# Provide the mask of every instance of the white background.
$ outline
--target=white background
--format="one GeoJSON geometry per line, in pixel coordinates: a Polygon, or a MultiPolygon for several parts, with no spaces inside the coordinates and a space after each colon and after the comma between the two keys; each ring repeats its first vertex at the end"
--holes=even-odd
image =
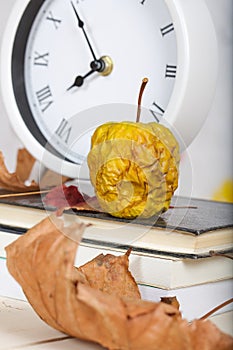
{"type": "MultiPolygon", "coordinates": [[[[182,189],[181,194],[189,194],[191,190],[185,188],[190,188],[190,175],[186,168],[186,164],[188,157],[191,161],[193,173],[192,178],[192,196],[202,198],[212,198],[217,189],[219,189],[224,181],[233,178],[233,161],[232,152],[233,144],[232,140],[233,122],[233,104],[232,100],[233,86],[232,57],[232,46],[233,0],[205,0],[208,6],[212,16],[216,31],[218,41],[219,53],[219,70],[216,91],[212,105],[205,124],[197,137],[187,151],[188,155],[183,153],[181,168],[181,182],[188,185],[182,189]]],[[[22,146],[10,126],[3,104],[1,94],[0,95],[0,150],[4,153],[7,166],[12,171],[14,170],[16,153],[18,148],[22,146]]],[[[0,0],[0,44],[9,13],[15,0],[0,0]]]]}

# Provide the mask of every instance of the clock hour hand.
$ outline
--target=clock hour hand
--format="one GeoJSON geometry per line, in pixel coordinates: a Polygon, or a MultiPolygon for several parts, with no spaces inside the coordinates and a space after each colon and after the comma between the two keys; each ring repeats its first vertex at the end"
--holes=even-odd
{"type": "Polygon", "coordinates": [[[83,84],[85,79],[89,76],[95,72],[97,72],[103,75],[107,75],[111,73],[112,67],[107,64],[106,55],[98,60],[95,60],[90,63],[90,66],[91,70],[83,76],[80,76],[80,75],[76,77],[73,84],[68,88],[67,87],[67,91],[73,88],[74,87],[81,87],[83,84]]]}
{"type": "Polygon", "coordinates": [[[96,62],[96,59],[97,61],[96,56],[92,47],[89,39],[84,28],[84,23],[80,18],[76,9],[72,1],[71,0],[71,4],[78,21],[78,25],[82,30],[88,45],[93,57],[96,62]]]}
{"type": "Polygon", "coordinates": [[[67,88],[67,92],[68,91],[74,87],[81,87],[83,85],[85,78],[86,78],[95,72],[95,70],[91,70],[83,76],[80,76],[80,75],[75,78],[74,82],[71,86],[67,88]]]}

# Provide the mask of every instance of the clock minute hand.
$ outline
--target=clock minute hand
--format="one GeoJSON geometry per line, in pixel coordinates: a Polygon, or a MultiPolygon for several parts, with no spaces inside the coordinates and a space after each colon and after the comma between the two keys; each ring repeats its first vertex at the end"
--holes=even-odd
{"type": "Polygon", "coordinates": [[[78,25],[82,30],[89,47],[93,57],[96,62],[96,59],[97,61],[96,56],[90,42],[88,37],[84,28],[84,23],[80,18],[76,9],[72,1],[71,0],[71,4],[78,21],[78,25]]]}

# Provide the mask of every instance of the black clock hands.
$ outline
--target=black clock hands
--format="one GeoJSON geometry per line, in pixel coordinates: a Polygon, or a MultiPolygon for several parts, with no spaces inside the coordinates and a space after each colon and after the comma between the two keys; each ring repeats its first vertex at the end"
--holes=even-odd
{"type": "Polygon", "coordinates": [[[84,23],[79,16],[79,15],[72,1],[71,0],[71,4],[76,17],[78,21],[78,25],[82,30],[90,50],[94,59],[90,64],[90,66],[91,70],[83,76],[79,75],[74,79],[74,83],[69,87],[68,86],[67,91],[73,88],[74,87],[81,87],[83,84],[85,79],[89,76],[95,72],[99,73],[103,76],[105,76],[109,75],[112,71],[113,67],[113,63],[110,57],[108,56],[103,56],[98,59],[97,59],[89,39],[84,28],[84,23]]]}
{"type": "Polygon", "coordinates": [[[86,40],[91,52],[94,59],[95,62],[97,59],[95,54],[88,37],[84,28],[84,23],[80,18],[76,9],[72,1],[71,0],[71,4],[78,21],[78,25],[82,30],[86,40]]]}
{"type": "Polygon", "coordinates": [[[105,63],[102,57],[101,59],[93,61],[92,61],[90,65],[91,69],[90,71],[83,76],[80,76],[80,75],[76,77],[73,84],[68,88],[67,87],[67,91],[73,88],[74,87],[81,87],[83,84],[85,79],[89,76],[95,72],[103,72],[105,68],[105,63]]]}
{"type": "Polygon", "coordinates": [[[112,71],[113,67],[113,63],[110,57],[108,56],[102,56],[99,60],[95,60],[90,63],[90,66],[91,70],[83,76],[79,75],[74,79],[74,83],[69,87],[68,86],[67,91],[73,88],[74,87],[81,87],[83,84],[85,79],[89,76],[95,72],[99,73],[103,76],[105,76],[109,75],[112,71]]]}

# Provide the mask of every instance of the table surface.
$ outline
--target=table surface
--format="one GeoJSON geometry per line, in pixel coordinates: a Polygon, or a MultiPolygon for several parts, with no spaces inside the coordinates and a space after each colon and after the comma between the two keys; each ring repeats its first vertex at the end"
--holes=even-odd
{"type": "MultiPolygon", "coordinates": [[[[14,350],[18,349],[25,350],[56,350],[67,350],[65,349],[74,350],[104,350],[104,348],[98,345],[88,342],[84,342],[70,337],[53,329],[46,324],[38,317],[29,304],[25,301],[8,298],[4,297],[0,297],[0,350],[14,350]]],[[[215,323],[224,331],[232,334],[233,330],[233,310],[227,313],[226,317],[221,315],[217,315],[211,320],[215,323]]]]}
{"type": "Polygon", "coordinates": [[[0,297],[0,350],[14,350],[18,349],[33,350],[67,350],[65,349],[74,350],[104,350],[104,348],[98,345],[72,338],[64,334],[53,329],[43,322],[36,314],[27,302],[3,297],[0,297]]]}

